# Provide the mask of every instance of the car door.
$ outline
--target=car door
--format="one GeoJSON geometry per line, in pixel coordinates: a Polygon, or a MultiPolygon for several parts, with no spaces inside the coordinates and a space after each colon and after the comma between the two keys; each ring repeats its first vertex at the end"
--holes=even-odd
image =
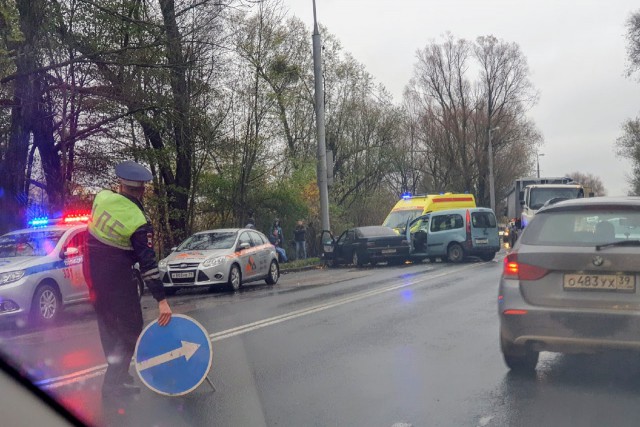
{"type": "Polygon", "coordinates": [[[490,211],[471,211],[471,235],[474,248],[475,247],[481,247],[485,246],[494,247],[499,247],[499,239],[496,219],[494,213],[490,211]]]}
{"type": "Polygon", "coordinates": [[[345,262],[346,258],[346,252],[344,252],[350,248],[347,241],[347,236],[348,230],[342,233],[338,238],[335,245],[334,250],[334,261],[338,263],[345,262]]]}
{"type": "Polygon", "coordinates": [[[85,245],[87,234],[87,230],[83,230],[71,234],[64,242],[60,253],[64,266],[62,270],[62,280],[59,284],[61,293],[65,302],[86,299],[89,297],[89,289],[84,276],[82,266],[85,253],[85,245]]]}
{"type": "Polygon", "coordinates": [[[465,240],[464,229],[464,223],[462,215],[455,213],[447,214],[434,214],[431,221],[429,232],[428,251],[434,255],[446,255],[449,244],[454,241],[459,242],[465,240]]]}
{"type": "Polygon", "coordinates": [[[243,281],[250,280],[256,276],[257,272],[257,265],[255,255],[255,246],[248,231],[243,231],[240,235],[238,240],[237,253],[242,272],[243,281]]]}
{"type": "Polygon", "coordinates": [[[432,213],[419,216],[413,219],[408,220],[405,229],[406,238],[410,245],[410,254],[417,256],[425,256],[429,255],[427,243],[430,239],[428,231],[432,213]]]}
{"type": "Polygon", "coordinates": [[[320,240],[322,244],[322,256],[325,261],[329,261],[334,259],[334,249],[336,245],[336,241],[332,233],[328,230],[323,230],[320,240]]]}
{"type": "Polygon", "coordinates": [[[256,276],[262,277],[266,276],[269,270],[271,248],[267,245],[260,234],[254,231],[249,232],[253,244],[254,250],[254,258],[256,265],[256,276]]]}

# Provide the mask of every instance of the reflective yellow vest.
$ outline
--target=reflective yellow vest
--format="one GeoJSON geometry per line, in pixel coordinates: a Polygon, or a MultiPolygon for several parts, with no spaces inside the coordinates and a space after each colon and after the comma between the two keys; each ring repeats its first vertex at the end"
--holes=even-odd
{"type": "Polygon", "coordinates": [[[91,218],[88,224],[88,230],[91,235],[104,244],[126,250],[133,250],[130,240],[132,234],[140,227],[148,222],[146,217],[142,210],[133,202],[126,197],[108,190],[104,190],[96,195],[93,205],[91,218]]]}

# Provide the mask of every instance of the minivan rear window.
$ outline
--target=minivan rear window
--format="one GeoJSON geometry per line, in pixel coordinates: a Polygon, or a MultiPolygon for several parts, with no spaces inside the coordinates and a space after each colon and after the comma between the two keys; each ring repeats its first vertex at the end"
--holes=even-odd
{"type": "Polygon", "coordinates": [[[472,212],[471,217],[472,226],[475,228],[496,228],[497,224],[495,216],[492,212],[472,212]]]}
{"type": "Polygon", "coordinates": [[[640,211],[622,207],[620,208],[612,208],[583,210],[551,211],[538,213],[526,228],[522,236],[522,243],[532,245],[581,246],[592,246],[616,242],[624,240],[631,240],[640,239],[640,211]]]}

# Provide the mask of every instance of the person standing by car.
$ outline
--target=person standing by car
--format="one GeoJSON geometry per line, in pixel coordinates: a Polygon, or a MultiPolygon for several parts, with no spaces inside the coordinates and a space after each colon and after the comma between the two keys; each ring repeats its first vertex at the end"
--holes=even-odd
{"type": "Polygon", "coordinates": [[[298,220],[296,226],[294,230],[294,239],[296,247],[296,259],[307,259],[306,250],[306,228],[302,220],[298,220]]]}
{"type": "Polygon", "coordinates": [[[120,396],[139,393],[140,389],[134,385],[133,378],[128,372],[138,337],[142,330],[143,320],[136,283],[133,274],[132,266],[137,262],[143,279],[153,296],[158,301],[159,313],[158,324],[162,326],[168,325],[172,314],[161,283],[153,243],[154,231],[141,203],[146,183],[152,179],[151,173],[143,166],[130,160],[116,165],[115,171],[120,181],[119,192],[104,190],[96,195],[93,205],[91,218],[88,224],[87,253],[85,268],[85,276],[90,287],[102,345],[108,365],[103,384],[102,396],[120,396]]]}
{"type": "Polygon", "coordinates": [[[280,220],[277,218],[275,218],[274,221],[271,231],[270,235],[273,235],[275,231],[276,233],[277,231],[277,235],[278,243],[275,245],[278,247],[283,248],[284,237],[282,228],[280,224],[280,220]]]}

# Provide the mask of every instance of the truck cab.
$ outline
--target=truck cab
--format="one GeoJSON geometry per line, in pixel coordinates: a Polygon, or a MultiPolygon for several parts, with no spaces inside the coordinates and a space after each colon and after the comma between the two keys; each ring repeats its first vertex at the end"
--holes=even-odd
{"type": "Polygon", "coordinates": [[[569,199],[582,198],[585,194],[583,186],[579,184],[538,184],[526,186],[520,193],[520,203],[522,207],[521,220],[521,227],[525,228],[538,210],[548,203],[552,203],[557,201],[569,199]]]}

